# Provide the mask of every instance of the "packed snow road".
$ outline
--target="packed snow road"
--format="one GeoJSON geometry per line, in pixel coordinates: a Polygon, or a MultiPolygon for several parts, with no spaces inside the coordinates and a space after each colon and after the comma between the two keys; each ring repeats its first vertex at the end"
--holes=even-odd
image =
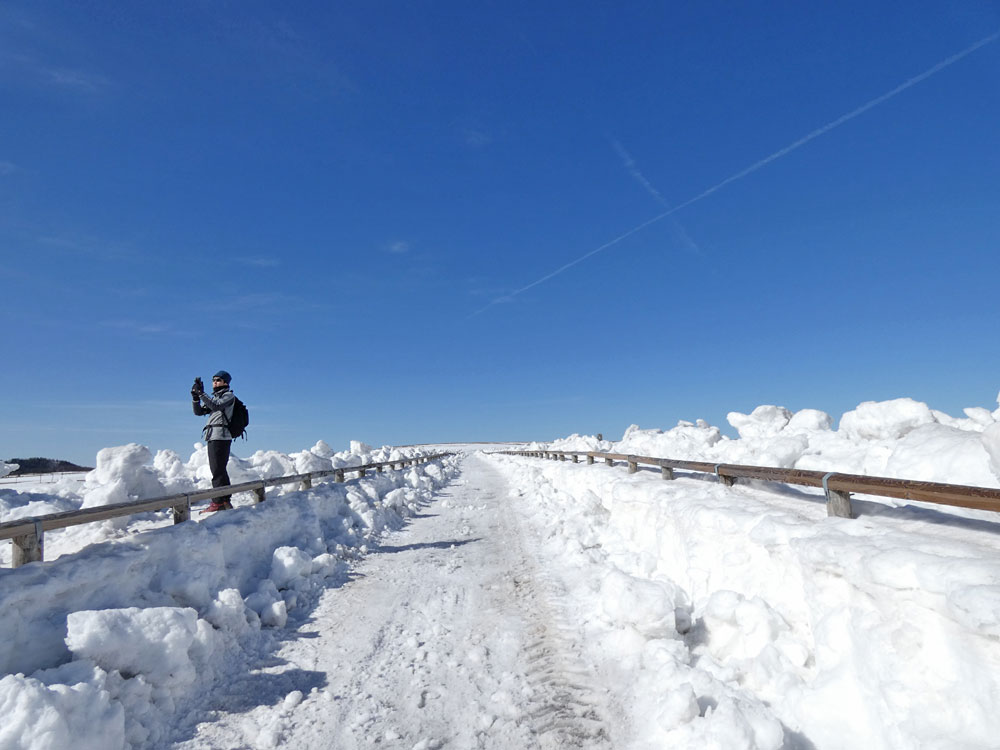
{"type": "Polygon", "coordinates": [[[596,748],[622,746],[626,731],[611,718],[622,714],[582,653],[581,637],[565,615],[566,591],[535,557],[539,545],[511,507],[510,488],[486,457],[471,454],[463,463],[463,472],[400,531],[390,534],[356,565],[347,584],[326,590],[315,608],[297,622],[290,618],[287,635],[274,659],[213,694],[197,724],[186,728],[175,748],[203,748],[281,746],[301,748],[596,748]]]}

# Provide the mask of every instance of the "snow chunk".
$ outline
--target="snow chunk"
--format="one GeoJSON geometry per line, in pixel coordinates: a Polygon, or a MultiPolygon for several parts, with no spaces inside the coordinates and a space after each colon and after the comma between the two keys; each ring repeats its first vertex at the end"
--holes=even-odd
{"type": "Polygon", "coordinates": [[[266,606],[260,613],[261,622],[264,626],[278,628],[284,627],[287,622],[287,606],[284,600],[280,600],[272,603],[266,606]]]}
{"type": "Polygon", "coordinates": [[[125,446],[105,448],[98,452],[95,469],[87,474],[85,484],[87,488],[81,507],[85,508],[106,505],[137,499],[161,496],[167,494],[165,487],[159,480],[155,471],[148,464],[152,462],[152,455],[148,448],[134,442],[125,446]]]}
{"type": "Polygon", "coordinates": [[[258,450],[248,460],[257,476],[262,479],[268,479],[291,475],[297,473],[294,459],[277,451],[269,450],[258,450]]]}
{"type": "Polygon", "coordinates": [[[616,569],[607,575],[601,584],[601,601],[605,614],[614,622],[630,625],[647,638],[675,637],[677,633],[675,609],[684,601],[684,594],[672,583],[635,578],[616,569]]]}
{"type": "Polygon", "coordinates": [[[996,486],[998,477],[991,467],[987,435],[938,424],[926,424],[912,430],[897,442],[886,464],[886,472],[888,476],[917,480],[969,484],[979,486],[996,486]]]}
{"type": "Polygon", "coordinates": [[[239,591],[234,588],[221,590],[204,615],[205,620],[218,628],[238,633],[246,630],[249,626],[246,614],[247,608],[239,591]]]}
{"type": "Polygon", "coordinates": [[[278,589],[291,587],[297,579],[311,574],[313,566],[313,558],[297,547],[283,546],[275,550],[272,557],[272,564],[270,577],[278,589]]]}
{"type": "Polygon", "coordinates": [[[761,405],[756,408],[748,415],[737,412],[730,412],[727,416],[727,420],[738,432],[741,439],[755,439],[777,435],[791,420],[792,414],[788,409],[779,406],[761,405]]]}
{"type": "Polygon", "coordinates": [[[368,445],[363,442],[351,439],[349,452],[357,456],[364,456],[370,454],[373,450],[372,446],[368,445]]]}
{"type": "Polygon", "coordinates": [[[333,457],[335,453],[329,444],[322,440],[319,440],[310,450],[310,452],[322,458],[329,459],[333,457]]]}
{"type": "Polygon", "coordinates": [[[322,553],[312,559],[311,574],[326,578],[332,575],[339,569],[339,563],[336,557],[329,553],[322,553]]]}
{"type": "Polygon", "coordinates": [[[283,628],[287,621],[287,613],[288,607],[284,599],[273,581],[269,578],[261,581],[256,592],[247,597],[245,601],[246,606],[258,615],[263,626],[283,628]]]}
{"type": "Polygon", "coordinates": [[[989,466],[994,475],[1000,479],[1000,422],[985,428],[981,436],[983,446],[988,456],[989,466]]]}
{"type": "Polygon", "coordinates": [[[189,471],[189,467],[183,462],[178,454],[171,450],[159,450],[153,460],[153,466],[160,480],[163,484],[168,494],[173,494],[188,491],[195,488],[194,475],[189,471]]]}
{"type": "Polygon", "coordinates": [[[320,471],[326,471],[333,468],[333,462],[328,458],[322,457],[311,451],[305,451],[293,455],[295,462],[295,473],[308,473],[320,471]]]}
{"type": "Polygon", "coordinates": [[[694,423],[681,420],[675,427],[665,432],[658,429],[642,429],[633,423],[625,432],[621,441],[617,444],[609,443],[601,450],[614,450],[641,455],[668,457],[702,458],[707,455],[710,449],[722,440],[722,435],[718,428],[710,425],[703,420],[698,420],[694,423]]]}
{"type": "Polygon", "coordinates": [[[89,659],[108,672],[115,670],[127,677],[141,674],[153,685],[182,688],[193,683],[197,675],[189,653],[198,634],[198,617],[194,609],[163,607],[141,609],[131,608],[73,612],[68,615],[66,644],[76,657],[89,659]]]}
{"type": "Polygon", "coordinates": [[[893,440],[898,439],[920,426],[937,422],[927,404],[908,398],[899,398],[881,402],[868,401],[861,404],[854,410],[844,414],[841,419],[839,431],[854,440],[893,440]]]}
{"type": "Polygon", "coordinates": [[[789,433],[809,433],[831,431],[833,422],[832,418],[828,413],[814,409],[802,409],[793,415],[782,432],[789,433]]]}
{"type": "Polygon", "coordinates": [[[784,631],[788,630],[788,624],[768,604],[758,597],[748,599],[736,592],[723,590],[713,593],[707,603],[703,618],[709,637],[708,646],[711,653],[720,660],[753,658],[759,655],[766,646],[773,644],[784,631]]]}
{"type": "Polygon", "coordinates": [[[124,710],[120,703],[112,701],[108,692],[100,688],[104,675],[98,667],[82,664],[51,671],[60,673],[55,684],[48,684],[41,679],[20,674],[4,676],[0,681],[0,747],[23,750],[54,750],[60,748],[72,748],[76,750],[103,750],[126,747],[124,710]]]}

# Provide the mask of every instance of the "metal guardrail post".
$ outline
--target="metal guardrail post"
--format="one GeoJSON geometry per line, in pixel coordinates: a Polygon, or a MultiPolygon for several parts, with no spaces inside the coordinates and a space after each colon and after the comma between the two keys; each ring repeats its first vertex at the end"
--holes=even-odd
{"type": "Polygon", "coordinates": [[[172,509],[173,523],[178,524],[190,520],[191,514],[191,504],[190,497],[186,496],[184,504],[175,505],[172,509]]]}
{"type": "Polygon", "coordinates": [[[609,466],[613,466],[614,462],[613,459],[607,458],[605,460],[606,465],[609,466]]]}
{"type": "Polygon", "coordinates": [[[12,567],[18,567],[27,563],[43,560],[44,534],[40,520],[34,523],[34,532],[13,538],[12,567]]]}
{"type": "Polygon", "coordinates": [[[334,476],[335,482],[342,483],[345,481],[344,473],[344,469],[336,469],[334,476]]]}
{"type": "Polygon", "coordinates": [[[661,466],[661,477],[665,480],[673,480],[674,476],[673,469],[667,466],[661,466]]]}
{"type": "Polygon", "coordinates": [[[827,500],[827,513],[828,517],[854,518],[850,492],[838,491],[830,489],[828,485],[828,481],[830,477],[836,475],[835,471],[825,475],[822,480],[823,487],[827,500]]]}
{"type": "Polygon", "coordinates": [[[587,456],[587,462],[585,462],[589,465],[593,465],[594,463],[594,458],[591,454],[587,456]]]}
{"type": "Polygon", "coordinates": [[[720,463],[715,466],[715,474],[719,480],[724,486],[728,487],[732,487],[735,483],[735,477],[724,475],[719,472],[720,463]]]}
{"type": "Polygon", "coordinates": [[[629,456],[627,460],[628,466],[628,474],[637,473],[638,469],[638,463],[635,456],[629,456]]]}
{"type": "Polygon", "coordinates": [[[253,491],[255,495],[256,499],[255,503],[263,503],[266,499],[266,486],[262,486],[253,491]]]}

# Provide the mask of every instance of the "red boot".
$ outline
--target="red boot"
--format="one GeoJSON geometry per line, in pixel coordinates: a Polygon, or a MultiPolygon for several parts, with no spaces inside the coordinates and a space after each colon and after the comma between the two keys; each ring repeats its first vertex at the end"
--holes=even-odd
{"type": "Polygon", "coordinates": [[[208,507],[201,511],[202,514],[209,513],[232,508],[231,504],[227,502],[221,502],[213,500],[208,507]]]}

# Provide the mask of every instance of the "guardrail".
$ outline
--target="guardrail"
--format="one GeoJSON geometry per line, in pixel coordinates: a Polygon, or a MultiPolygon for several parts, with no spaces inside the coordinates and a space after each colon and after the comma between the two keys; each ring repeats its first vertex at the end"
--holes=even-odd
{"type": "Polygon", "coordinates": [[[44,532],[126,516],[172,508],[174,524],[190,520],[192,503],[241,492],[254,492],[257,504],[266,500],[266,488],[300,481],[305,489],[309,489],[316,480],[332,476],[336,482],[344,482],[346,474],[357,472],[360,479],[369,469],[382,474],[386,466],[393,469],[425,463],[454,454],[446,452],[408,458],[292,475],[149,499],[125,502],[16,520],[0,524],[0,540],[11,539],[13,545],[12,568],[43,559],[44,532]]]}
{"type": "Polygon", "coordinates": [[[674,479],[674,470],[678,469],[713,474],[726,486],[732,486],[738,478],[769,481],[822,488],[826,495],[828,516],[855,518],[851,502],[852,493],[896,498],[968,508],[1000,512],[1000,489],[841,473],[680,460],[625,454],[593,452],[538,450],[534,451],[503,451],[499,453],[559,460],[570,458],[575,464],[584,456],[587,464],[593,464],[596,459],[603,459],[607,465],[613,465],[616,461],[628,464],[630,474],[636,472],[640,464],[660,467],[662,479],[674,479]]]}
{"type": "Polygon", "coordinates": [[[56,483],[61,478],[71,475],[79,475],[79,481],[83,481],[83,477],[92,469],[51,472],[39,472],[24,474],[9,474],[0,478],[0,486],[34,483],[45,484],[49,484],[56,483]]]}

